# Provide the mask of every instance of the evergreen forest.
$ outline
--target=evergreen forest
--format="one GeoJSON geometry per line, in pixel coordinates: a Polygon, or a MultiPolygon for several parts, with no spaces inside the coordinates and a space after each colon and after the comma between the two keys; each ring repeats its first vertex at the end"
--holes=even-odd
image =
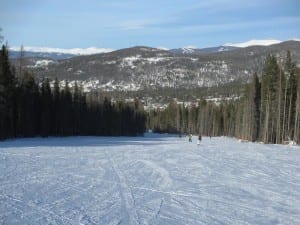
{"type": "Polygon", "coordinates": [[[107,98],[101,98],[96,95],[91,95],[87,96],[76,83],[74,87],[70,88],[67,80],[63,88],[59,87],[59,81],[56,79],[51,89],[49,79],[44,79],[42,83],[38,83],[33,74],[22,70],[21,65],[17,74],[16,68],[10,65],[8,48],[3,45],[0,51],[0,139],[4,139],[20,137],[34,137],[87,135],[116,136],[129,136],[144,135],[146,118],[144,112],[138,101],[131,104],[126,104],[122,101],[112,102],[107,98]]]}

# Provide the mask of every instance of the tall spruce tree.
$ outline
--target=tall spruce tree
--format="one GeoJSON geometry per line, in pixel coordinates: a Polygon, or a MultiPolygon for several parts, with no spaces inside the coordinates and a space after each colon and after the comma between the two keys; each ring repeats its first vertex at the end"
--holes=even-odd
{"type": "Polygon", "coordinates": [[[61,135],[65,136],[69,136],[73,134],[73,130],[72,115],[73,111],[72,110],[72,96],[69,85],[68,81],[65,81],[65,85],[60,96],[61,97],[60,100],[60,124],[61,135]]]}
{"type": "Polygon", "coordinates": [[[258,77],[256,73],[254,73],[251,84],[250,88],[249,101],[249,105],[250,111],[249,113],[251,118],[250,119],[249,140],[251,141],[255,141],[257,140],[259,136],[260,120],[260,105],[261,93],[260,95],[261,90],[260,83],[258,77]]]}
{"type": "Polygon", "coordinates": [[[300,69],[299,67],[296,71],[297,76],[297,91],[296,108],[295,113],[294,130],[294,135],[293,140],[298,144],[300,144],[300,69]]]}
{"type": "Polygon", "coordinates": [[[262,85],[261,92],[262,96],[261,103],[261,121],[262,127],[261,134],[263,142],[268,143],[276,143],[276,128],[278,117],[277,110],[278,112],[278,90],[280,90],[280,70],[276,58],[272,55],[268,55],[266,59],[263,71],[262,80],[262,85]]]}
{"type": "Polygon", "coordinates": [[[60,106],[61,106],[60,101],[61,100],[60,91],[59,82],[57,78],[55,78],[54,83],[53,89],[52,112],[52,128],[51,135],[57,136],[60,135],[60,111],[61,113],[60,106]]]}
{"type": "Polygon", "coordinates": [[[17,123],[18,125],[18,136],[25,137],[30,137],[40,135],[40,129],[39,125],[40,121],[40,113],[39,88],[34,79],[33,73],[25,72],[23,77],[21,81],[20,89],[19,90],[20,92],[18,100],[18,109],[19,115],[17,123]]]}
{"type": "Polygon", "coordinates": [[[40,124],[41,124],[40,130],[41,136],[46,137],[50,135],[51,134],[52,126],[52,107],[52,95],[49,80],[47,79],[45,79],[42,84],[41,91],[40,102],[41,100],[41,120],[40,124]]]}
{"type": "Polygon", "coordinates": [[[293,136],[294,131],[295,111],[296,107],[297,89],[296,68],[295,64],[292,62],[291,55],[290,51],[288,51],[285,65],[285,69],[287,74],[287,99],[286,104],[287,126],[287,138],[292,139],[294,135],[293,136]]]}
{"type": "Polygon", "coordinates": [[[9,55],[7,46],[3,45],[0,51],[0,138],[8,138],[16,136],[16,125],[15,121],[16,115],[16,91],[15,93],[16,87],[16,80],[15,76],[14,71],[11,66],[9,60],[9,55]]]}
{"type": "Polygon", "coordinates": [[[75,82],[73,93],[73,118],[72,118],[74,122],[73,124],[74,128],[74,132],[73,130],[74,135],[78,135],[80,134],[81,122],[81,113],[80,109],[81,93],[79,88],[77,84],[77,82],[75,82]]]}

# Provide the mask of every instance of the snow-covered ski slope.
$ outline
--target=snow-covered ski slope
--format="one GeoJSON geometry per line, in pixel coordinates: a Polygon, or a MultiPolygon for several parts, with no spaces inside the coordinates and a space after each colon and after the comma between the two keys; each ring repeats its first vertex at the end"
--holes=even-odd
{"type": "Polygon", "coordinates": [[[0,224],[114,224],[164,224],[168,225],[211,224],[300,224],[300,146],[267,145],[250,143],[241,143],[234,139],[221,137],[212,139],[205,137],[199,147],[195,136],[190,144],[186,138],[158,135],[145,136],[147,137],[126,138],[82,137],[36,139],[22,139],[0,142],[0,224]]]}

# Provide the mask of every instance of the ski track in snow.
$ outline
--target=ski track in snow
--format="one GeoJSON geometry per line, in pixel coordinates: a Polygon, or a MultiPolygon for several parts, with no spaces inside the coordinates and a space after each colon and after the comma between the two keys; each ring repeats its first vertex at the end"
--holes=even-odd
{"type": "Polygon", "coordinates": [[[117,176],[120,183],[120,188],[122,195],[123,198],[122,198],[125,203],[128,214],[129,219],[128,224],[139,224],[139,222],[136,210],[135,209],[135,205],[131,190],[128,186],[127,183],[127,181],[125,177],[122,172],[117,165],[112,158],[111,160],[110,157],[108,153],[106,152],[107,157],[109,160],[112,166],[114,172],[117,176]]]}
{"type": "Polygon", "coordinates": [[[187,138],[153,134],[135,138],[121,137],[78,137],[41,139],[40,138],[9,140],[0,143],[0,224],[107,224],[111,225],[126,224],[170,224],[174,225],[191,224],[300,224],[300,146],[267,145],[252,143],[241,143],[234,139],[221,137],[211,139],[204,137],[199,147],[196,142],[196,136],[190,144],[187,138]]]}

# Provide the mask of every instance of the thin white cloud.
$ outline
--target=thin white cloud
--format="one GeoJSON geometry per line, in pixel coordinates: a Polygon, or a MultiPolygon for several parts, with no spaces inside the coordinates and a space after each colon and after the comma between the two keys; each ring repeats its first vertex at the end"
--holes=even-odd
{"type": "Polygon", "coordinates": [[[212,12],[213,11],[223,11],[234,10],[243,9],[247,8],[248,9],[252,7],[260,6],[266,3],[262,3],[261,0],[244,1],[236,0],[230,0],[232,1],[224,0],[208,0],[206,1],[200,1],[196,4],[192,6],[187,7],[187,9],[192,10],[204,10],[212,12]]]}
{"type": "MultiPolygon", "coordinates": [[[[112,52],[113,50],[114,49],[106,48],[98,48],[94,47],[84,48],[75,48],[69,49],[55,48],[43,47],[25,46],[24,49],[25,51],[38,52],[57,53],[61,53],[79,55],[88,55],[102,53],[112,52]]],[[[20,47],[10,47],[11,50],[19,51],[20,49],[20,47]]]]}
{"type": "Polygon", "coordinates": [[[194,31],[205,32],[214,32],[227,31],[231,30],[231,31],[248,28],[246,29],[255,28],[260,28],[274,26],[287,26],[287,25],[300,23],[300,16],[287,16],[285,17],[276,17],[264,20],[249,21],[245,21],[230,23],[222,23],[208,24],[202,23],[204,24],[186,25],[176,25],[176,23],[175,22],[172,26],[166,27],[164,25],[163,29],[160,29],[160,24],[157,24],[155,27],[161,30],[161,31],[170,32],[170,30],[174,30],[182,32],[194,31]]]}
{"type": "Polygon", "coordinates": [[[193,45],[186,45],[188,46],[184,46],[183,48],[190,49],[197,49],[197,46],[193,45]]]}
{"type": "Polygon", "coordinates": [[[160,17],[158,18],[148,18],[140,19],[126,20],[112,23],[108,26],[106,27],[111,28],[115,28],[125,30],[130,30],[152,28],[160,28],[160,27],[170,23],[175,23],[179,20],[177,18],[171,17],[160,17]]]}
{"type": "Polygon", "coordinates": [[[144,28],[147,24],[147,22],[140,21],[136,21],[132,20],[133,21],[124,21],[122,22],[118,25],[121,29],[126,30],[135,30],[144,28]]]}

